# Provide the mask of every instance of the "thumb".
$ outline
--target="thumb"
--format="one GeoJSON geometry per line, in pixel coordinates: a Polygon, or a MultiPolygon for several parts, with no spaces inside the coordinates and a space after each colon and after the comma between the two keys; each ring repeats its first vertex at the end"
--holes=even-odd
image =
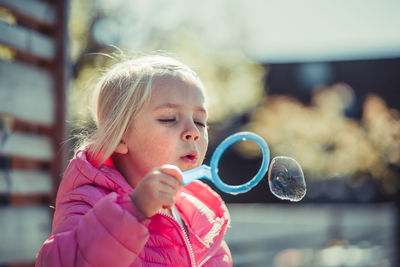
{"type": "Polygon", "coordinates": [[[182,172],[177,166],[169,164],[164,164],[166,165],[161,166],[160,171],[167,175],[169,175],[173,177],[178,181],[181,186],[182,182],[182,172]]]}

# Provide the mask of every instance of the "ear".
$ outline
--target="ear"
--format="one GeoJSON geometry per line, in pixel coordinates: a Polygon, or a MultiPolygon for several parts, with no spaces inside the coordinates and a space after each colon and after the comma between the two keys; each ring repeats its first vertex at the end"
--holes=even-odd
{"type": "Polygon", "coordinates": [[[123,154],[127,154],[128,152],[128,147],[124,139],[125,138],[122,138],[114,151],[116,153],[123,154]]]}

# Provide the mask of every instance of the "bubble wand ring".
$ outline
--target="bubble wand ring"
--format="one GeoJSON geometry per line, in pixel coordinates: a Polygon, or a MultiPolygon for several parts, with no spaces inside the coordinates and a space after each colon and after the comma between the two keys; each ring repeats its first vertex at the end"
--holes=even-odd
{"type": "Polygon", "coordinates": [[[209,180],[220,190],[226,193],[233,194],[234,195],[247,192],[257,185],[265,175],[268,169],[270,160],[270,150],[265,140],[256,134],[249,132],[239,132],[228,137],[220,143],[211,157],[210,166],[204,165],[188,171],[183,172],[183,185],[186,185],[195,180],[204,178],[209,180]],[[222,155],[228,147],[241,140],[251,140],[256,142],[261,148],[263,157],[260,169],[254,177],[244,184],[238,185],[230,185],[223,182],[218,173],[218,165],[222,155]]]}

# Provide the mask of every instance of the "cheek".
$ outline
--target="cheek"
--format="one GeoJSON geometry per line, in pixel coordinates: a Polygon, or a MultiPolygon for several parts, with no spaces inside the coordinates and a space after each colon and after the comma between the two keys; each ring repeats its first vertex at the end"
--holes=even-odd
{"type": "Polygon", "coordinates": [[[200,147],[202,154],[203,160],[204,158],[208,148],[208,139],[204,139],[201,143],[200,147]]]}
{"type": "Polygon", "coordinates": [[[164,164],[166,160],[170,159],[176,152],[176,148],[177,146],[173,141],[173,139],[160,136],[155,136],[153,135],[148,138],[145,146],[142,146],[143,151],[145,151],[147,158],[151,159],[152,160],[160,162],[164,164]]]}
{"type": "Polygon", "coordinates": [[[155,137],[150,134],[145,134],[141,135],[138,135],[131,139],[129,150],[131,157],[135,159],[135,161],[139,162],[144,163],[148,166],[152,159],[156,158],[157,154],[159,154],[161,150],[158,148],[160,147],[159,140],[155,139],[155,137]]]}
{"type": "Polygon", "coordinates": [[[208,136],[208,132],[206,128],[205,132],[204,137],[205,142],[204,140],[205,144],[204,145],[205,147],[206,152],[208,148],[208,141],[209,143],[208,136]]]}

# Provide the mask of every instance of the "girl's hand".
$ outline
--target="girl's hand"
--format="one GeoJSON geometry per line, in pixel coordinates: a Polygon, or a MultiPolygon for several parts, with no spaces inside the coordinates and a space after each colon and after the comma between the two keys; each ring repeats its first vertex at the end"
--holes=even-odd
{"type": "Polygon", "coordinates": [[[154,215],[162,208],[171,208],[174,204],[174,197],[182,183],[182,173],[179,168],[173,165],[168,165],[168,164],[161,167],[152,169],[137,185],[135,189],[130,195],[133,203],[140,212],[146,217],[150,217],[154,215]]]}

